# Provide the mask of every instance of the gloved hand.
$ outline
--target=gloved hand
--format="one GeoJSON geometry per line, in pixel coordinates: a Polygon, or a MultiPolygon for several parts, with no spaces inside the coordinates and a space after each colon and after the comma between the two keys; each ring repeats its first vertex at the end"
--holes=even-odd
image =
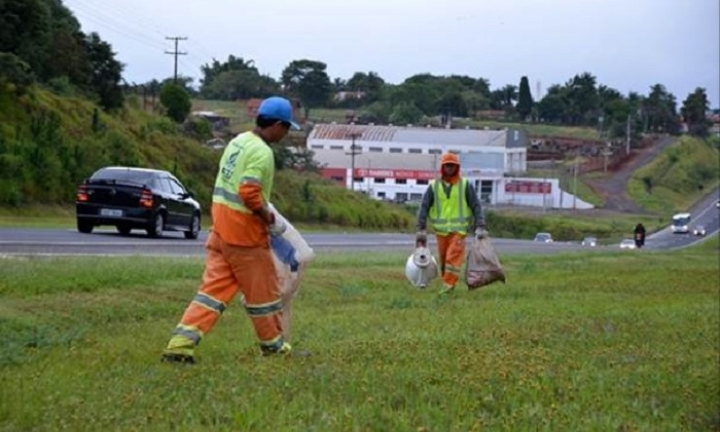
{"type": "Polygon", "coordinates": [[[416,233],[416,246],[419,245],[427,246],[427,235],[426,231],[422,230],[416,233]]]}
{"type": "Polygon", "coordinates": [[[479,227],[475,229],[475,237],[478,239],[482,239],[487,237],[488,235],[489,237],[489,233],[485,228],[479,227]]]}
{"type": "Polygon", "coordinates": [[[272,222],[268,226],[268,230],[271,236],[279,236],[283,234],[286,230],[287,226],[282,219],[277,219],[271,212],[272,216],[272,222]]]}

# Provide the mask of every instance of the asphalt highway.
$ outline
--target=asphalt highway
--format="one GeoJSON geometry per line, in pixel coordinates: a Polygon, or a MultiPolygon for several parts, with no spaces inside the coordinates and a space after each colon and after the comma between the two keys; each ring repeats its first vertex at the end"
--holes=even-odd
{"type": "MultiPolygon", "coordinates": [[[[72,229],[34,229],[0,228],[0,256],[60,256],[64,255],[79,256],[126,255],[153,256],[203,256],[207,233],[203,232],[197,240],[186,240],[181,233],[167,232],[160,238],[148,238],[143,231],[134,231],[128,236],[122,236],[113,229],[97,229],[91,234],[82,234],[72,229]]],[[[409,251],[413,249],[414,236],[410,234],[386,233],[304,233],[304,237],[317,254],[326,253],[354,251],[409,251]]],[[[673,234],[668,227],[647,237],[645,250],[665,250],[681,248],[716,234],[719,228],[720,208],[715,207],[718,197],[710,195],[692,209],[693,219],[691,226],[704,225],[708,234],[704,238],[686,234],[673,234]]],[[[493,244],[499,254],[531,254],[569,252],[584,250],[603,251],[617,249],[618,245],[609,245],[592,248],[582,247],[579,240],[575,242],[538,243],[528,240],[493,238],[493,244]]],[[[429,244],[434,247],[433,236],[429,236],[429,244]]]]}

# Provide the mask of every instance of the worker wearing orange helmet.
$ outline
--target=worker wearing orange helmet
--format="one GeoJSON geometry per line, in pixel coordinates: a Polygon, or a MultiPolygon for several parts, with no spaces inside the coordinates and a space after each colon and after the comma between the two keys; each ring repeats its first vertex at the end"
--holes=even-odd
{"type": "Polygon", "coordinates": [[[194,350],[204,336],[208,334],[238,292],[243,293],[245,309],[251,320],[258,338],[261,352],[266,355],[289,354],[293,347],[284,339],[282,324],[282,300],[270,245],[271,236],[282,235],[286,226],[270,209],[269,204],[274,178],[274,155],[270,145],[283,139],[291,128],[300,129],[292,118],[292,106],[287,99],[276,96],[263,100],[258,109],[255,130],[239,135],[229,142],[220,160],[212,198],[212,210],[213,224],[206,243],[207,256],[202,285],[187,307],[179,323],[175,328],[161,359],[166,362],[195,363],[194,350]]]}
{"type": "Polygon", "coordinates": [[[422,203],[418,211],[416,245],[427,245],[427,224],[436,233],[438,253],[443,283],[442,293],[449,293],[453,291],[457,283],[465,257],[466,237],[469,231],[479,238],[483,238],[488,235],[482,207],[478,198],[474,187],[464,178],[460,174],[460,164],[458,156],[452,153],[444,153],[441,158],[441,179],[431,181],[424,195],[422,203]]]}

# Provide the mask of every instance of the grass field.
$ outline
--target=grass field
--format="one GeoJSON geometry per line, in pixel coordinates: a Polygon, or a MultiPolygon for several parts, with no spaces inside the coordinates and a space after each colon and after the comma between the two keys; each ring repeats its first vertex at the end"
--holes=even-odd
{"type": "Polygon", "coordinates": [[[448,297],[409,288],[403,277],[404,254],[321,255],[311,268],[295,305],[294,346],[314,352],[309,358],[271,359],[258,357],[249,321],[235,302],[197,350],[199,364],[193,366],[161,365],[158,355],[196,287],[203,267],[202,260],[160,258],[0,259],[0,430],[295,431],[457,431],[481,430],[536,431],[649,431],[716,430],[720,425],[720,380],[718,369],[720,322],[718,282],[720,244],[717,236],[690,250],[668,253],[641,251],[587,255],[502,257],[508,277],[508,285],[492,285],[475,292],[459,291],[448,297]]]}

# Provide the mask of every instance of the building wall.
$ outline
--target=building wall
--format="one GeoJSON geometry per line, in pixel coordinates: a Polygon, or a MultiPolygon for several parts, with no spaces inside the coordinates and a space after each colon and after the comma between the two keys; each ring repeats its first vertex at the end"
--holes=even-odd
{"type": "MultiPolygon", "coordinates": [[[[478,176],[476,170],[462,173],[475,188],[482,203],[493,205],[509,205],[571,209],[592,209],[592,205],[560,189],[558,179],[519,178],[510,178],[493,175],[478,176]]],[[[431,181],[439,176],[439,172],[435,171],[356,168],[351,182],[351,169],[326,168],[322,170],[322,176],[332,179],[347,188],[364,193],[373,198],[401,202],[416,202],[421,200],[431,181]]]]}
{"type": "Polygon", "coordinates": [[[343,125],[336,128],[325,128],[311,133],[307,143],[309,149],[316,152],[315,159],[323,167],[322,174],[348,188],[365,193],[374,198],[404,202],[420,200],[427,189],[430,180],[438,177],[440,155],[444,152],[454,152],[460,156],[462,175],[474,184],[482,202],[494,205],[518,205],[551,208],[593,208],[590,204],[583,202],[560,190],[558,179],[542,179],[506,177],[508,173],[517,174],[527,171],[527,137],[523,131],[487,131],[490,133],[472,133],[478,131],[434,130],[430,133],[420,128],[358,127],[343,125]],[[470,137],[485,139],[482,143],[466,143],[470,137]]]}

